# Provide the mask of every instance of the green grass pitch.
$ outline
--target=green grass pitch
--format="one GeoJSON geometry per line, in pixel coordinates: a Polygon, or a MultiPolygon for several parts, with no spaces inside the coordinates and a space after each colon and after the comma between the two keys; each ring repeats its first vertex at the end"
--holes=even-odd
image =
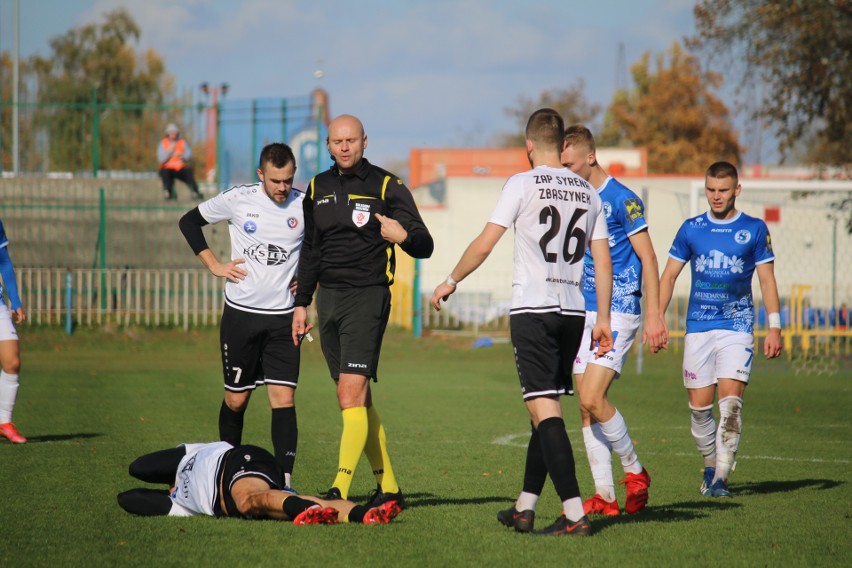
{"type": "MultiPolygon", "coordinates": [[[[690,434],[687,403],[680,379],[680,351],[646,356],[645,373],[638,376],[632,358],[624,375],[611,389],[611,398],[625,416],[640,458],[652,476],[649,506],[637,515],[592,519],[596,534],[590,538],[547,538],[515,533],[496,522],[495,512],[510,505],[520,489],[529,427],[508,343],[472,350],[469,340],[414,339],[398,329],[387,333],[374,399],[386,425],[392,462],[410,506],[391,525],[295,527],[288,523],[205,518],[136,518],[120,510],[114,497],[120,491],[143,484],[127,476],[127,465],[138,455],[184,442],[215,441],[222,393],[217,331],[79,330],[70,338],[57,329],[22,329],[23,366],[15,421],[30,443],[16,446],[0,440],[0,566],[351,566],[517,566],[813,566],[848,565],[852,556],[852,443],[849,364],[830,376],[795,374],[787,362],[756,359],[752,382],[745,395],[744,431],[736,469],[731,478],[732,499],[715,500],[698,495],[702,465],[690,434]]],[[[327,490],[336,469],[341,417],[317,342],[305,343],[297,404],[300,434],[294,486],[304,494],[327,490]]],[[[262,388],[256,392],[246,417],[244,441],[270,448],[268,401],[262,388]]],[[[577,398],[567,397],[563,403],[584,499],[594,491],[578,426],[577,398]]],[[[559,501],[549,483],[538,506],[538,526],[549,524],[559,513],[559,501]]],[[[375,486],[366,459],[362,459],[350,496],[361,500],[375,486]]],[[[616,480],[623,474],[616,462],[616,480]]],[[[623,507],[623,486],[617,492],[623,507]]]]}

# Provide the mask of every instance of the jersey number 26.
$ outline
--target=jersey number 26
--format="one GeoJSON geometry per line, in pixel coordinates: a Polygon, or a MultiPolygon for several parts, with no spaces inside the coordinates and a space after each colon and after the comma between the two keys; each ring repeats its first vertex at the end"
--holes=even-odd
{"type": "MultiPolygon", "coordinates": [[[[578,223],[581,218],[587,213],[587,209],[576,209],[566,229],[561,248],[564,261],[570,264],[578,263],[583,259],[586,247],[586,233],[578,223]]],[[[539,242],[545,261],[549,263],[556,263],[558,258],[557,253],[548,251],[548,247],[551,241],[560,236],[561,222],[561,216],[557,208],[551,205],[543,208],[539,216],[539,224],[550,225],[539,242]]]]}

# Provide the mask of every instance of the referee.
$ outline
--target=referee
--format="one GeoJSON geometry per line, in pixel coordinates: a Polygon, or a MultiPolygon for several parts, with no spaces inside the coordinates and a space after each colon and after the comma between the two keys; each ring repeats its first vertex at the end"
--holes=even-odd
{"type": "Polygon", "coordinates": [[[298,433],[294,397],[299,374],[300,350],[290,340],[296,272],[304,234],[302,203],[305,193],[291,188],[297,166],[290,146],[275,142],[262,148],[257,171],[258,183],[233,187],[200,204],[182,217],[179,226],[191,248],[212,274],[226,279],[224,308],[220,328],[220,340],[225,392],[219,416],[220,439],[236,446],[241,444],[244,416],[252,391],[259,385],[266,385],[272,411],[271,434],[275,457],[284,471],[286,486],[290,485],[296,453],[298,433]],[[231,244],[231,261],[221,263],[209,248],[202,232],[204,224],[228,221],[231,244]]]}
{"type": "Polygon", "coordinates": [[[320,173],[311,180],[304,202],[305,236],[299,272],[292,335],[294,345],[306,331],[306,309],[318,284],[317,305],[321,343],[331,376],[337,385],[337,395],[343,423],[337,475],[325,498],[346,498],[361,454],[366,452],[378,485],[367,506],[394,500],[403,506],[403,499],[388,456],[384,429],[378,413],[372,403],[369,379],[376,381],[380,349],[390,310],[390,286],[393,282],[395,266],[395,244],[414,258],[428,258],[433,250],[433,240],[421,218],[410,192],[398,177],[369,163],[363,156],[368,141],[362,123],[353,115],[341,115],[330,122],[327,147],[335,163],[330,170],[320,173]]]}

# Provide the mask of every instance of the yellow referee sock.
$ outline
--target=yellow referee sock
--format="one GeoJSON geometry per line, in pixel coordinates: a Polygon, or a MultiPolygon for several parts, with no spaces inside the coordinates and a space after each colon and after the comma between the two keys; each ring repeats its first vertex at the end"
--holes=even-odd
{"type": "Polygon", "coordinates": [[[339,451],[339,467],[333,486],[339,489],[343,499],[347,498],[355,470],[361,455],[364,450],[368,435],[368,415],[366,407],[353,407],[342,410],[343,428],[339,451]]]}
{"type": "Polygon", "coordinates": [[[399,487],[394,475],[387,450],[385,430],[380,417],[374,406],[370,406],[367,410],[369,426],[366,444],[364,450],[370,462],[376,480],[384,493],[399,493],[399,487]]]}

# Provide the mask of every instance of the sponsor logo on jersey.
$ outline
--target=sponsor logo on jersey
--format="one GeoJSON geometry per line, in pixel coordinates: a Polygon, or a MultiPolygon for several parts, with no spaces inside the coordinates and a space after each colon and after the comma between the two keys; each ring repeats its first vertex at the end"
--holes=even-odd
{"type": "Polygon", "coordinates": [[[695,284],[695,288],[700,289],[715,289],[724,290],[729,288],[729,284],[725,282],[709,282],[700,280],[696,280],[695,284]]]}
{"type": "Polygon", "coordinates": [[[716,250],[712,250],[706,255],[698,255],[695,259],[695,268],[696,272],[701,273],[707,272],[708,274],[729,272],[734,273],[742,273],[744,269],[744,260],[736,255],[729,257],[720,251],[716,250]]]}
{"type": "Polygon", "coordinates": [[[732,232],[732,229],[728,228],[713,228],[712,230],[711,228],[711,233],[728,233],[732,232]]]}
{"type": "Polygon", "coordinates": [[[605,218],[610,218],[612,214],[612,207],[610,203],[608,202],[603,202],[602,207],[605,218]]]}
{"type": "Polygon", "coordinates": [[[767,230],[766,239],[766,243],[765,247],[767,253],[772,254],[773,252],[770,233],[767,230]]]}
{"type": "Polygon", "coordinates": [[[637,199],[629,199],[624,201],[627,218],[632,226],[640,219],[643,218],[643,211],[641,202],[637,199]]]}
{"type": "Polygon", "coordinates": [[[287,224],[289,228],[294,229],[298,226],[298,221],[295,217],[291,217],[287,219],[287,224]]]}
{"type": "Polygon", "coordinates": [[[252,234],[256,232],[257,228],[257,224],[253,221],[249,220],[244,223],[243,227],[245,232],[249,234],[252,234]]]}
{"type": "Polygon", "coordinates": [[[751,235],[750,231],[744,229],[739,231],[735,235],[735,241],[739,244],[744,244],[748,243],[751,239],[751,235]]]}
{"type": "Polygon", "coordinates": [[[683,373],[683,377],[688,380],[694,381],[698,379],[697,374],[693,372],[688,370],[684,370],[683,373]]]}
{"type": "Polygon", "coordinates": [[[283,248],[273,244],[257,244],[244,250],[244,254],[248,256],[260,264],[268,266],[275,266],[283,264],[289,259],[289,253],[283,248]]]}
{"type": "Polygon", "coordinates": [[[702,216],[697,218],[690,221],[689,225],[694,228],[702,228],[706,227],[707,224],[705,220],[704,216],[702,216]]]}

